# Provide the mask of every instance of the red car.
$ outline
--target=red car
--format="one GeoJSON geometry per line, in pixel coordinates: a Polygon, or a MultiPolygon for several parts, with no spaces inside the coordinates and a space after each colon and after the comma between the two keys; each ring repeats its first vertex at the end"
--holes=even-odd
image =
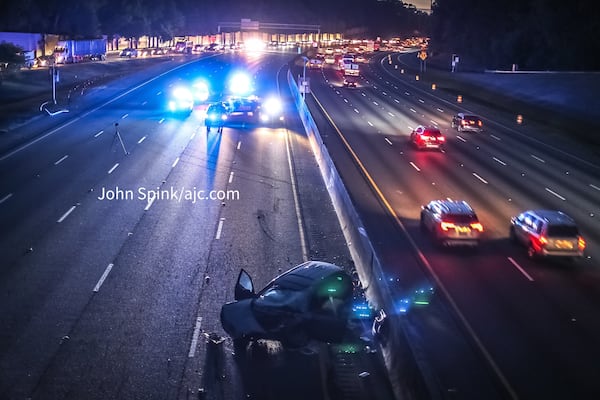
{"type": "Polygon", "coordinates": [[[411,142],[419,149],[428,148],[438,149],[442,150],[445,146],[446,140],[445,138],[438,128],[430,127],[419,126],[412,131],[410,138],[411,142]]]}

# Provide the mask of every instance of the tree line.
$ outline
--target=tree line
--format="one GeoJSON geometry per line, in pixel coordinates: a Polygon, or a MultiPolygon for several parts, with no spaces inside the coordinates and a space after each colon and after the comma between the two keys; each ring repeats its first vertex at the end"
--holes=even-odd
{"type": "Polygon", "coordinates": [[[321,25],[321,32],[352,32],[373,36],[386,36],[392,34],[412,34],[424,28],[426,15],[397,0],[308,0],[292,2],[287,0],[88,0],[21,0],[0,2],[0,31],[11,31],[62,34],[77,37],[92,37],[100,35],[118,35],[126,37],[157,36],[169,39],[175,36],[215,34],[219,22],[239,22],[243,17],[264,22],[321,25]]]}
{"type": "Polygon", "coordinates": [[[538,70],[600,70],[600,42],[598,38],[600,31],[600,15],[594,1],[575,0],[569,1],[543,0],[502,0],[492,1],[470,0],[436,0],[434,4],[431,25],[431,44],[434,52],[452,53],[459,54],[462,61],[490,69],[509,69],[515,63],[519,69],[538,70]]]}

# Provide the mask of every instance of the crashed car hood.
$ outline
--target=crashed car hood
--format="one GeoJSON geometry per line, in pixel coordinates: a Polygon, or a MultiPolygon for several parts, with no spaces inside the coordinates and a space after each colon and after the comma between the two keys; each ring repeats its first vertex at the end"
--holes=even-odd
{"type": "Polygon", "coordinates": [[[227,303],[222,306],[220,318],[221,318],[221,323],[225,331],[234,339],[245,337],[250,337],[256,335],[261,336],[266,334],[266,332],[258,322],[254,316],[251,305],[252,303],[252,299],[246,299],[244,300],[227,303]]]}

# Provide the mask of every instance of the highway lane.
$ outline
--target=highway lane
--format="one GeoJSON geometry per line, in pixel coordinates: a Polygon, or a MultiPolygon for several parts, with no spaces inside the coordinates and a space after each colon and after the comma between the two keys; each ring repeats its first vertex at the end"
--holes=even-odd
{"type": "MultiPolygon", "coordinates": [[[[571,155],[571,148],[561,144],[556,148],[549,147],[554,143],[544,135],[548,128],[529,124],[523,127],[503,126],[507,121],[496,122],[494,110],[477,109],[489,126],[485,134],[456,133],[449,128],[451,115],[461,109],[447,99],[436,100],[437,92],[416,91],[408,77],[396,80],[376,69],[357,89],[342,88],[335,72],[326,69],[324,73],[329,82],[323,81],[319,73],[311,73],[312,88],[381,190],[428,262],[429,276],[434,274],[460,310],[507,381],[518,397],[529,398],[541,394],[552,397],[574,392],[584,396],[598,391],[592,376],[596,373],[594,360],[599,350],[592,339],[599,330],[592,313],[598,304],[598,271],[594,261],[598,256],[598,227],[594,220],[599,202],[596,186],[598,161],[585,152],[571,155]],[[572,266],[561,263],[534,263],[524,258],[524,250],[507,242],[508,219],[522,209],[540,207],[562,208],[578,221],[588,242],[588,258],[572,266]],[[486,242],[477,254],[437,250],[418,229],[419,205],[438,197],[465,198],[477,211],[486,229],[486,242]],[[407,136],[417,124],[434,122],[447,134],[449,142],[445,153],[417,152],[408,145],[407,136]],[[586,365],[585,373],[579,366],[574,373],[573,365],[586,365]]],[[[406,282],[417,284],[420,278],[413,263],[405,261],[402,269],[396,267],[403,252],[392,239],[382,239],[385,229],[377,227],[370,231],[390,270],[406,282]]],[[[340,150],[332,131],[325,139],[336,157],[340,150]]],[[[428,355],[440,365],[448,364],[445,350],[428,355]]],[[[445,381],[445,371],[441,376],[441,387],[455,387],[459,394],[469,389],[445,381]]],[[[367,223],[375,210],[361,209],[367,223]]],[[[436,332],[427,344],[443,341],[436,332]]],[[[355,197],[363,196],[360,189],[351,191],[355,197]]],[[[352,188],[356,176],[347,180],[352,188]]]]}
{"type": "MultiPolygon", "coordinates": [[[[290,121],[291,131],[272,128],[227,127],[221,135],[206,132],[198,109],[187,119],[170,118],[159,111],[160,97],[173,81],[167,75],[71,123],[61,131],[2,161],[3,167],[22,175],[2,178],[3,192],[13,193],[0,206],[3,250],[9,257],[2,270],[0,387],[3,396],[42,398],[184,398],[202,385],[216,398],[239,398],[245,390],[262,390],[243,387],[232,362],[229,341],[225,342],[227,379],[221,382],[205,343],[204,333],[223,335],[218,319],[219,306],[233,297],[233,283],[240,267],[248,268],[259,287],[279,272],[304,260],[290,176],[294,164],[303,166],[297,189],[302,192],[301,213],[311,214],[308,218],[328,226],[305,226],[309,255],[322,249],[321,237],[328,234],[328,245],[320,258],[351,266],[345,244],[305,139],[294,122],[290,121]],[[105,189],[133,190],[141,188],[186,188],[234,190],[240,198],[201,202],[130,199],[107,201],[97,199],[105,189]],[[128,156],[114,139],[114,123],[118,122],[128,156]],[[295,154],[290,167],[289,154],[295,154]],[[33,251],[22,251],[30,245],[33,251]]],[[[247,62],[262,81],[274,82],[286,56],[247,62]]],[[[322,393],[321,380],[312,379],[313,385],[297,380],[299,395],[322,393]]],[[[222,79],[227,70],[216,59],[202,64],[214,79],[222,79]]],[[[320,361],[314,354],[301,361],[314,367],[305,373],[318,373],[320,361]]],[[[185,79],[184,69],[175,76],[185,79]]]]}

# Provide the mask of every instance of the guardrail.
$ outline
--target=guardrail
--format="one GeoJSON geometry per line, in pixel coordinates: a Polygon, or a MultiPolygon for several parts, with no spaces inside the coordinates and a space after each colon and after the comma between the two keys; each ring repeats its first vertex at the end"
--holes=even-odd
{"type": "MultiPolygon", "coordinates": [[[[348,192],[336,168],[322,139],[318,128],[300,92],[292,73],[288,70],[288,81],[294,101],[307,135],[342,228],[343,233],[360,278],[369,300],[375,307],[393,311],[393,299],[385,280],[379,259],[376,254],[361,220],[352,202],[348,192]]],[[[397,400],[411,399],[426,399],[434,397],[427,385],[407,336],[407,328],[406,323],[401,316],[388,314],[389,335],[386,345],[387,349],[385,360],[388,370],[401,376],[389,376],[397,400]]]]}

